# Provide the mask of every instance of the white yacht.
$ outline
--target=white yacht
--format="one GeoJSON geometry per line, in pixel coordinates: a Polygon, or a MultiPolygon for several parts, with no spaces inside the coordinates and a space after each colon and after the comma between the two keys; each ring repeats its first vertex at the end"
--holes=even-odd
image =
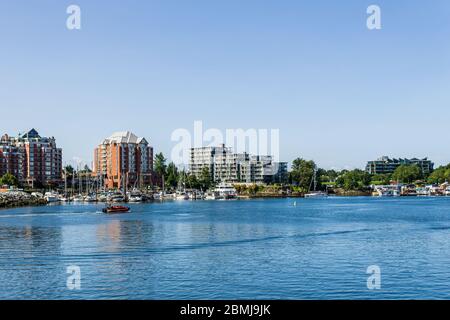
{"type": "Polygon", "coordinates": [[[310,192],[306,194],[305,193],[305,198],[321,198],[328,197],[328,194],[326,192],[320,191],[314,191],[310,192]]]}
{"type": "Polygon", "coordinates": [[[128,202],[130,202],[134,203],[143,202],[143,197],[142,193],[138,190],[137,189],[133,189],[131,192],[127,193],[128,202]]]}
{"type": "Polygon", "coordinates": [[[237,198],[237,192],[235,188],[230,184],[224,183],[220,183],[214,190],[215,199],[233,199],[237,198]]]}
{"type": "Polygon", "coordinates": [[[32,191],[31,196],[42,199],[43,197],[44,199],[44,195],[42,193],[38,192],[33,192],[32,191]]]}
{"type": "Polygon", "coordinates": [[[82,202],[84,201],[84,197],[80,194],[76,196],[74,196],[73,201],[76,202],[82,202]]]}
{"type": "Polygon", "coordinates": [[[63,195],[61,195],[60,197],[59,195],[59,200],[62,202],[69,202],[70,200],[70,198],[63,195]]]}
{"type": "Polygon", "coordinates": [[[175,199],[178,200],[189,200],[189,195],[185,193],[177,193],[175,199]]]}
{"type": "Polygon", "coordinates": [[[162,199],[162,192],[160,193],[153,193],[153,198],[154,200],[158,200],[162,199]]]}
{"type": "Polygon", "coordinates": [[[106,202],[107,200],[108,195],[105,193],[101,193],[98,197],[98,201],[101,202],[106,202]]]}
{"type": "Polygon", "coordinates": [[[375,190],[380,197],[396,197],[400,196],[400,193],[399,186],[377,186],[376,185],[375,190]]]}
{"type": "Polygon", "coordinates": [[[57,193],[51,192],[46,192],[44,195],[44,199],[49,203],[59,202],[60,200],[59,195],[57,193]]]}
{"type": "Polygon", "coordinates": [[[216,200],[216,197],[214,193],[206,193],[204,197],[205,200],[216,200]]]}
{"type": "Polygon", "coordinates": [[[445,194],[444,192],[445,196],[450,196],[450,186],[445,189],[445,194]]]}
{"type": "Polygon", "coordinates": [[[128,202],[135,203],[142,202],[143,200],[143,199],[141,195],[136,195],[137,194],[133,195],[130,195],[128,198],[128,202]]]}

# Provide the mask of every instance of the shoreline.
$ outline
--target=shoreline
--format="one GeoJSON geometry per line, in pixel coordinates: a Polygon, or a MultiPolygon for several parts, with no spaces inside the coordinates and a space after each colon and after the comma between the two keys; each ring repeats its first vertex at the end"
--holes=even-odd
{"type": "MultiPolygon", "coordinates": [[[[34,198],[35,199],[29,199],[16,201],[12,200],[6,200],[0,199],[0,211],[5,210],[17,208],[46,206],[50,204],[46,200],[34,198]]],[[[250,196],[246,195],[240,195],[234,200],[246,200],[269,199],[305,199],[304,195],[254,195],[250,196]]],[[[380,197],[364,194],[332,194],[327,198],[368,198],[384,198],[380,197]]],[[[158,200],[136,203],[131,204],[146,204],[154,202],[158,203],[168,201],[176,201],[171,199],[162,201],[158,200]]],[[[51,204],[54,205],[73,204],[73,202],[60,202],[51,204]]],[[[81,204],[104,204],[104,202],[81,202],[81,204]]],[[[212,202],[207,200],[186,200],[183,202],[198,201],[203,201],[212,202]]],[[[413,198],[410,196],[399,196],[395,198],[413,198]]],[[[419,198],[428,198],[426,197],[416,197],[419,198]]]]}
{"type": "Polygon", "coordinates": [[[0,193],[0,209],[8,209],[22,207],[32,207],[46,205],[47,201],[44,199],[36,198],[25,192],[17,191],[12,192],[0,193]]]}

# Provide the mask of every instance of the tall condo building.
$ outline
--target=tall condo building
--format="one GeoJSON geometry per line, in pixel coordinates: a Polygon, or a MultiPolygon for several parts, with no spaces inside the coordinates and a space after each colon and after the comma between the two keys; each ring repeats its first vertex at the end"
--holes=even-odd
{"type": "Polygon", "coordinates": [[[235,182],[258,183],[285,182],[287,176],[287,162],[275,162],[271,156],[250,155],[247,153],[233,153],[230,148],[225,147],[225,144],[217,147],[211,147],[191,148],[191,154],[189,166],[190,173],[198,177],[200,177],[204,168],[208,169],[214,182],[235,182]]]}
{"type": "Polygon", "coordinates": [[[151,184],[152,180],[153,164],[153,149],[149,144],[145,138],[139,137],[128,131],[123,132],[117,132],[106,139],[95,149],[94,154],[93,174],[103,180],[106,188],[110,189],[117,188],[121,188],[125,185],[128,187],[140,187],[151,184]]]}
{"type": "Polygon", "coordinates": [[[31,185],[38,183],[45,185],[53,183],[59,183],[62,179],[62,148],[57,148],[55,138],[41,137],[35,129],[32,129],[24,134],[20,134],[16,137],[12,137],[6,134],[1,137],[0,142],[0,175],[10,173],[16,177],[21,183],[25,183],[31,185]]]}
{"type": "Polygon", "coordinates": [[[428,174],[432,172],[434,167],[434,163],[427,158],[421,159],[414,158],[410,159],[402,158],[396,159],[392,159],[386,156],[383,156],[378,159],[373,161],[369,161],[366,166],[366,171],[371,174],[390,174],[394,172],[399,166],[404,165],[417,165],[421,170],[423,174],[428,174]]]}

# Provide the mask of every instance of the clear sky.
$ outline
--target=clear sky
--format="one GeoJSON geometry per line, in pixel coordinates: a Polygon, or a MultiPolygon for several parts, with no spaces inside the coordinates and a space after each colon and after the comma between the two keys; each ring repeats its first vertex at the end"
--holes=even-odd
{"type": "Polygon", "coordinates": [[[13,134],[35,127],[42,135],[55,136],[67,163],[75,157],[91,162],[94,147],[114,131],[130,130],[150,141],[156,151],[169,155],[175,143],[170,140],[171,132],[179,127],[193,130],[193,121],[202,120],[205,128],[253,128],[280,129],[281,160],[290,161],[298,156],[314,160],[324,168],[343,168],[364,167],[366,161],[384,155],[395,157],[429,157],[439,164],[450,162],[448,142],[450,111],[450,2],[446,0],[347,1],[253,0],[144,1],[56,0],[50,1],[0,0],[0,132],[13,134]],[[371,3],[381,6],[382,30],[369,31],[366,26],[366,9],[371,3]],[[81,7],[81,30],[70,31],[66,27],[66,7],[74,3],[81,7]]]}

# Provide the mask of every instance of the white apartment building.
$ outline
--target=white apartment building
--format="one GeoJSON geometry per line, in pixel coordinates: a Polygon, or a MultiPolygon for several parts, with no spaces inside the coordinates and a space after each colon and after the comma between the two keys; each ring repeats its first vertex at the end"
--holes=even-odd
{"type": "Polygon", "coordinates": [[[236,182],[259,183],[284,182],[287,175],[287,163],[283,162],[274,162],[272,156],[252,156],[247,153],[233,153],[230,148],[225,147],[225,144],[218,147],[213,147],[191,148],[191,157],[189,167],[189,172],[199,178],[205,166],[209,170],[214,182],[236,182]]]}

